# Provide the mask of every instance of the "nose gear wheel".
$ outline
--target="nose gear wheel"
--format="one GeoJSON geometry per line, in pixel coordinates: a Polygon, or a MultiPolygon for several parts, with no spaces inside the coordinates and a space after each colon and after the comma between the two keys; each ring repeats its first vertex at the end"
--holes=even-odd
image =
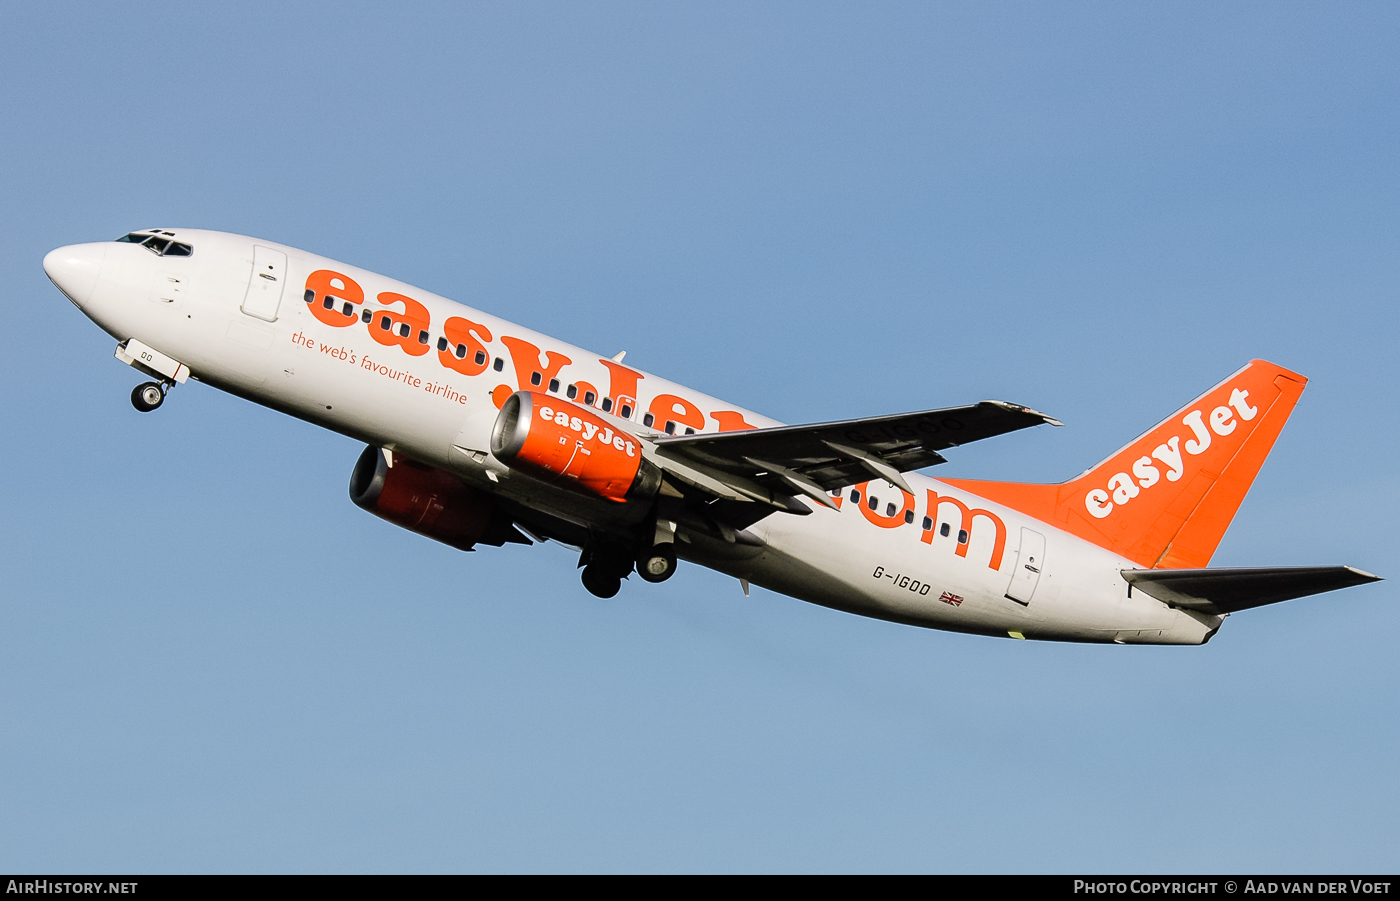
{"type": "Polygon", "coordinates": [[[165,398],[166,387],[163,383],[155,382],[146,382],[135,387],[131,394],[131,401],[136,410],[143,412],[150,412],[160,407],[165,398]]]}

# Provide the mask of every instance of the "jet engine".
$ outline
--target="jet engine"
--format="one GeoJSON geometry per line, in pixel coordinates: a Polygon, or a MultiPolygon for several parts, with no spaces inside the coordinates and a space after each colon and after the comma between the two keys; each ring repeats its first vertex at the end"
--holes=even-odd
{"type": "Polygon", "coordinates": [[[361,455],[352,473],[349,488],[351,500],[359,507],[394,524],[462,550],[471,550],[476,542],[497,546],[509,542],[529,544],[527,539],[513,528],[511,520],[494,505],[488,495],[465,484],[450,474],[369,445],[361,455]]]}
{"type": "Polygon", "coordinates": [[[613,502],[648,502],[658,493],[663,475],[659,467],[643,458],[641,441],[632,434],[617,429],[589,410],[558,398],[536,392],[518,391],[504,401],[491,435],[491,452],[505,465],[545,481],[613,502]]]}

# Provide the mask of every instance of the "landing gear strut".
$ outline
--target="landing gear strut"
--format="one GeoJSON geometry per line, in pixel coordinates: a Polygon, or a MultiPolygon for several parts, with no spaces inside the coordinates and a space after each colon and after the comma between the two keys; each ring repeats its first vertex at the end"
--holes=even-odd
{"type": "Polygon", "coordinates": [[[131,401],[136,410],[142,412],[149,412],[155,410],[163,403],[167,389],[166,383],[153,381],[140,384],[131,392],[131,401]]]}
{"type": "Polygon", "coordinates": [[[161,406],[168,389],[175,383],[183,383],[191,376],[188,366],[146,345],[135,338],[130,338],[125,342],[118,344],[115,353],[116,358],[130,365],[147,376],[158,380],[140,384],[132,391],[131,402],[139,412],[150,412],[161,406]]]}

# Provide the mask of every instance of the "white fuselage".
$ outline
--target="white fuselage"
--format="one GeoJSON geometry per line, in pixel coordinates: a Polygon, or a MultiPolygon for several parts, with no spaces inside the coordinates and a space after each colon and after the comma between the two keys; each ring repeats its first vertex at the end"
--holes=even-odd
{"type": "MultiPolygon", "coordinates": [[[[513,471],[485,452],[498,407],[499,388],[544,391],[564,398],[569,385],[596,394],[593,410],[639,436],[658,435],[673,414],[677,433],[721,431],[737,422],[762,428],[778,422],[400,282],[280,244],[219,232],[171,229],[195,250],[190,257],[158,256],[139,245],[108,242],[61,247],[46,259],[46,269],[78,308],[121,342],[134,338],[188,366],[194,378],[300,418],[453,473],[478,488],[573,522],[586,523],[615,515],[616,505],[584,498],[513,471]],[[426,351],[376,339],[378,320],[335,326],[320,320],[302,299],[307,278],[321,269],[350,277],[363,291],[365,309],[379,311],[381,294],[391,293],[417,300],[429,319],[426,351]],[[452,316],[477,324],[487,363],[478,374],[466,375],[440,362],[438,342],[452,316]],[[261,281],[254,269],[255,247],[285,254],[285,270],[261,281]],[[627,420],[598,410],[602,397],[633,396],[627,420]],[[539,360],[521,359],[523,342],[539,350],[539,360]],[[658,413],[651,429],[641,422],[648,411],[658,413]]],[[[1140,592],[1131,592],[1120,571],[1138,565],[1058,528],[931,478],[910,473],[911,497],[880,479],[844,490],[836,511],[816,505],[808,517],[775,512],[746,530],[761,543],[725,543],[679,530],[678,555],[778,592],[850,612],[934,628],[1037,639],[1200,645],[1219,629],[1220,617],[1174,609],[1140,592]],[[928,509],[930,496],[955,499],[976,512],[969,528],[954,502],[928,509]]]]}

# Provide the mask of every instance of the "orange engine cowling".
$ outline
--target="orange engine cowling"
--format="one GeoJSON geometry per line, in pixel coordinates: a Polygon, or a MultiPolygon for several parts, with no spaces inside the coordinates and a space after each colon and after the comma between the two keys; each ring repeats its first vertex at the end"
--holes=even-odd
{"type": "Polygon", "coordinates": [[[632,434],[617,430],[588,409],[541,393],[518,391],[505,400],[492,431],[491,452],[503,463],[521,472],[613,502],[647,501],[654,497],[661,485],[661,469],[643,458],[640,440],[632,434]]]}
{"type": "Polygon", "coordinates": [[[450,474],[399,456],[392,457],[380,448],[368,446],[361,455],[352,473],[349,488],[350,497],[356,505],[392,523],[462,550],[471,550],[476,542],[498,546],[508,542],[531,543],[514,529],[510,518],[499,511],[488,495],[465,484],[450,474]]]}

